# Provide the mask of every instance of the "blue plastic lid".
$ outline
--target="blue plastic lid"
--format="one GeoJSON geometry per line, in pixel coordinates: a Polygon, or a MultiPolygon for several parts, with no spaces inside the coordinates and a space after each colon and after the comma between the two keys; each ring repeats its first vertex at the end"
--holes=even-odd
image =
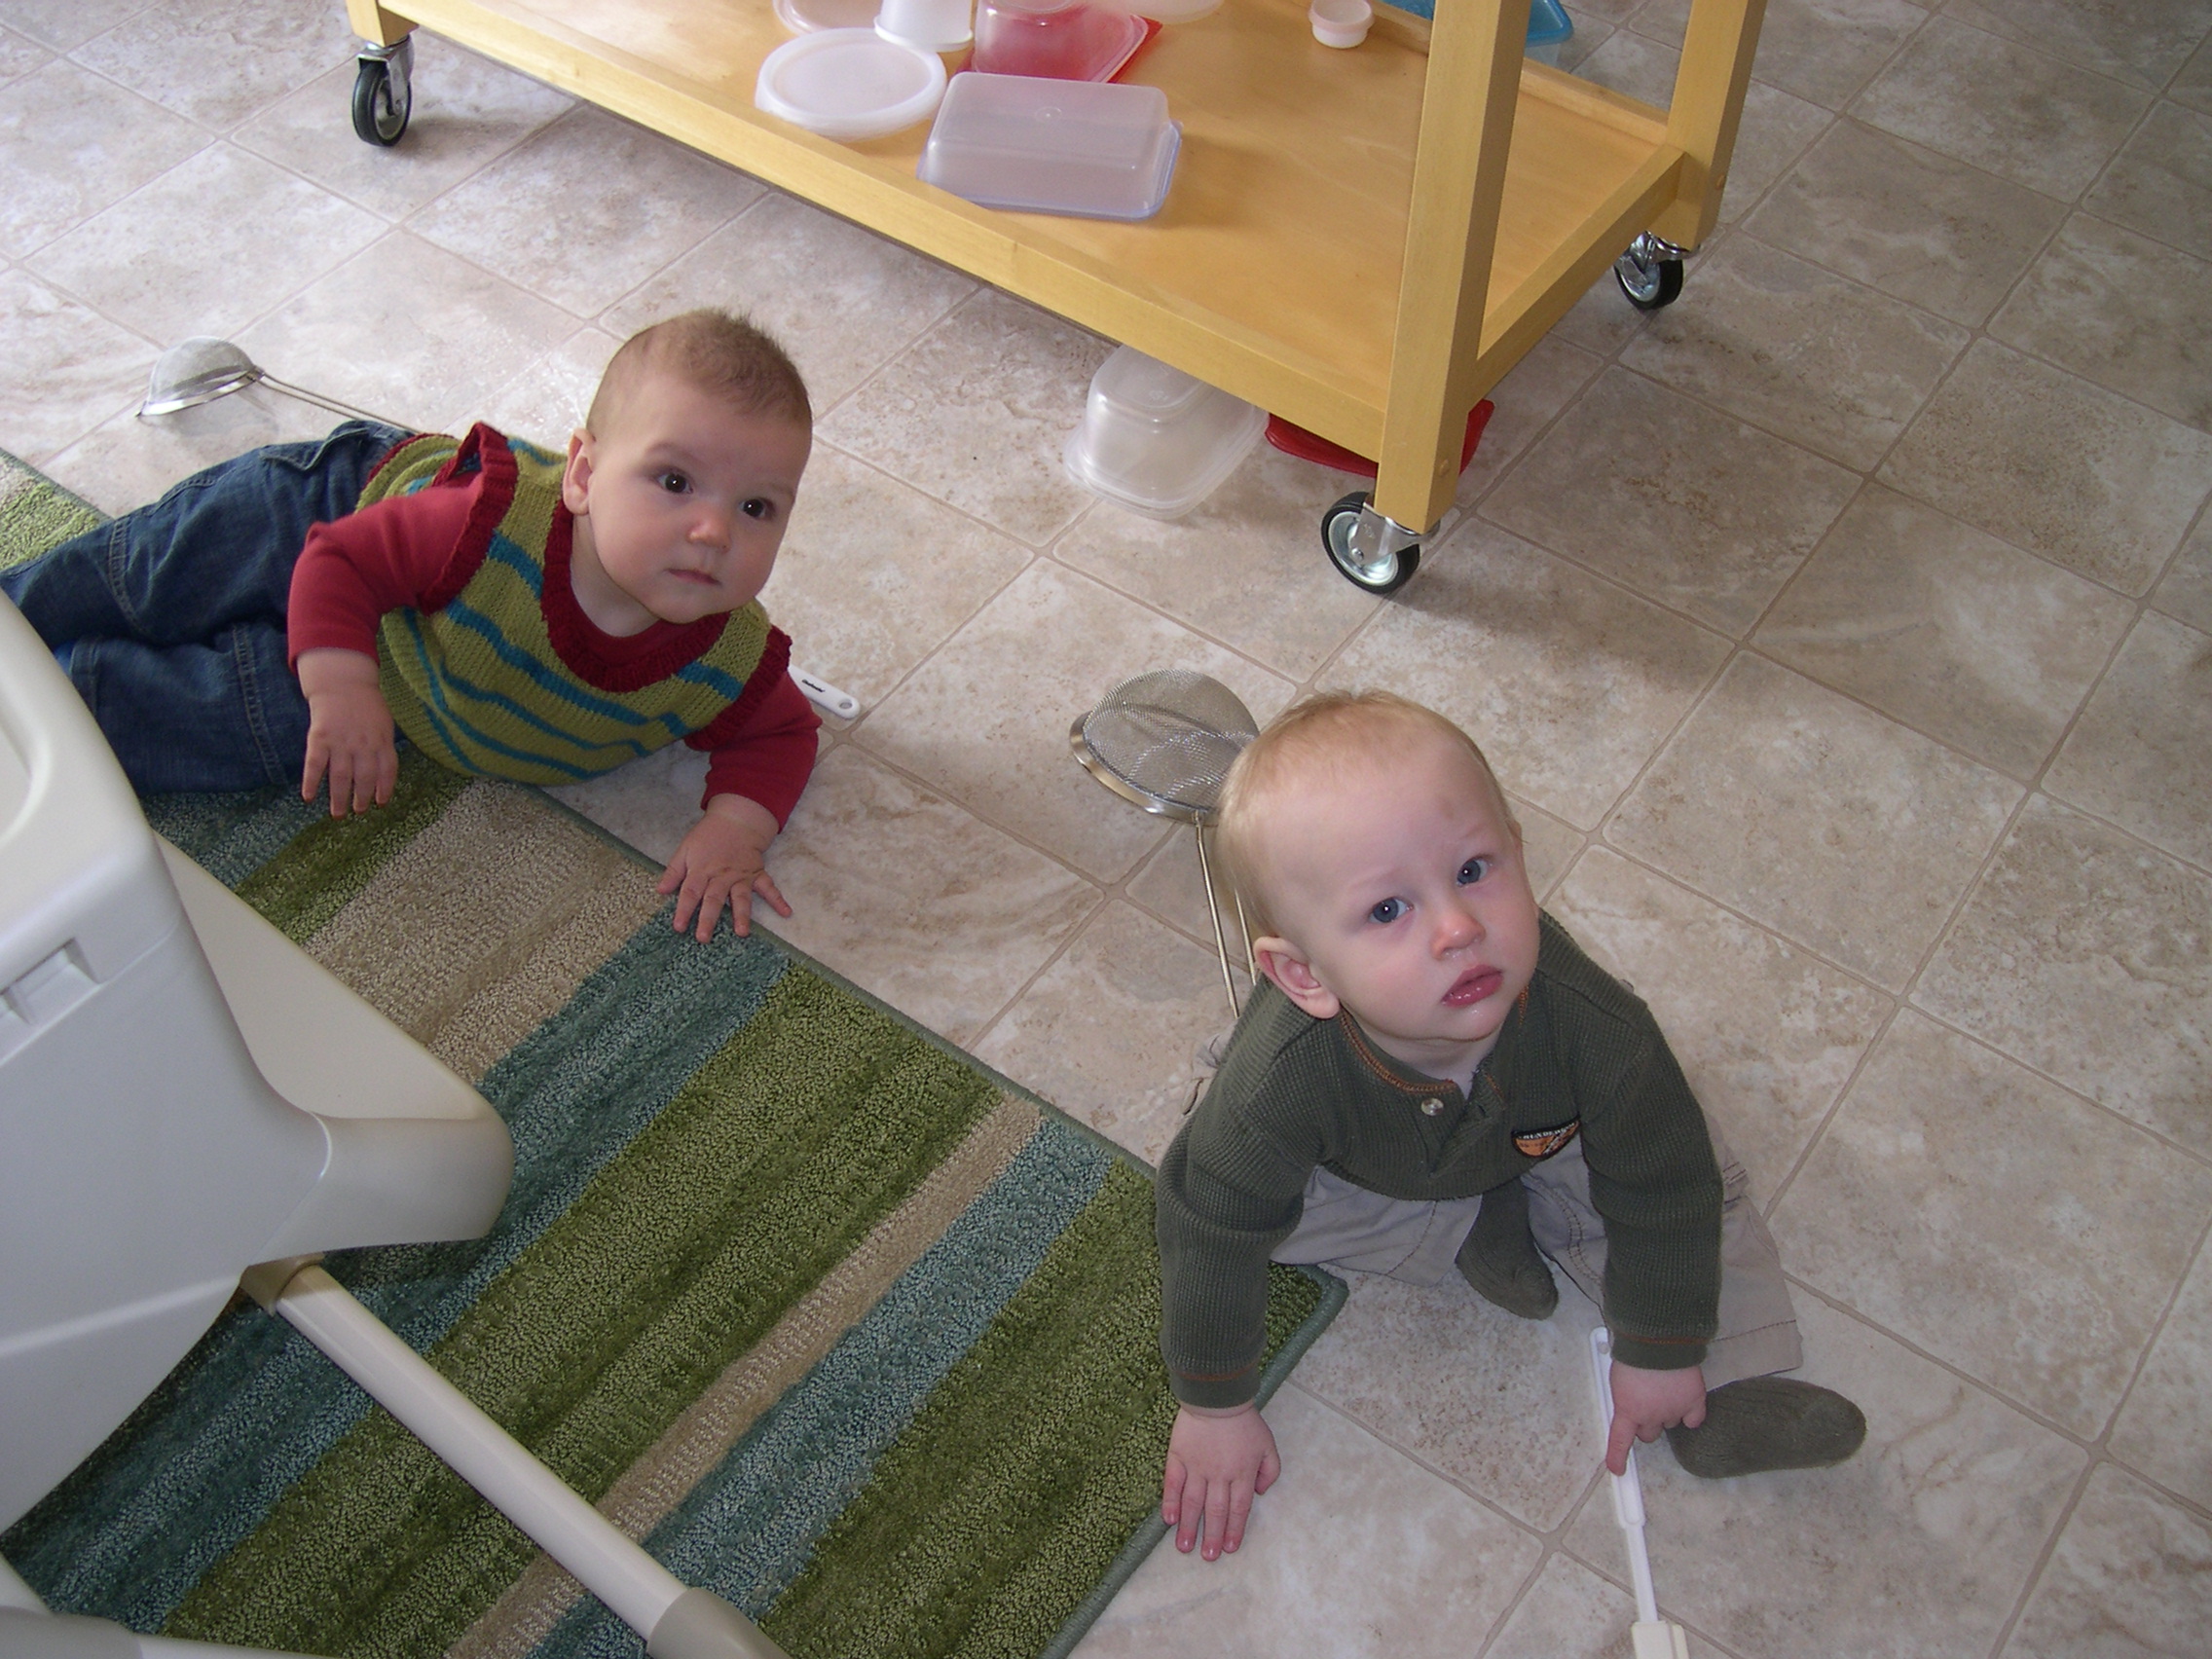
{"type": "MultiPolygon", "coordinates": [[[[1530,0],[1530,18],[1526,42],[1527,46],[1552,46],[1567,40],[1572,34],[1572,22],[1559,0],[1530,0]]],[[[1422,18],[1433,18],[1434,0],[1384,0],[1399,9],[1422,18]]]]}
{"type": "Polygon", "coordinates": [[[1559,0],[1531,0],[1530,22],[1526,41],[1529,46],[1557,45],[1572,35],[1572,22],[1559,0]]]}

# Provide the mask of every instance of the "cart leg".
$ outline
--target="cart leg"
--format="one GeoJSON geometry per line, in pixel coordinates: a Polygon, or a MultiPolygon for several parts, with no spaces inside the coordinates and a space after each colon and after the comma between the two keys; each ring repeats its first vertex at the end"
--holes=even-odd
{"type": "Polygon", "coordinates": [[[1383,592],[1411,570],[1385,570],[1444,518],[1456,496],[1468,413],[1487,390],[1481,367],[1482,334],[1516,110],[1529,15],[1529,0],[1464,0],[1438,8],[1425,73],[1427,89],[1454,88],[1456,95],[1424,99],[1416,149],[1403,267],[1391,352],[1372,520],[1362,515],[1344,531],[1363,577],[1342,561],[1338,568],[1361,585],[1383,592]]]}
{"type": "Polygon", "coordinates": [[[1693,251],[1647,232],[1641,234],[1615,264],[1614,275],[1625,296],[1640,311],[1655,311],[1673,303],[1680,294],[1683,281],[1683,263],[1693,251]]]}
{"type": "Polygon", "coordinates": [[[386,11],[374,0],[347,0],[348,22],[354,33],[373,46],[387,47],[395,46],[413,31],[416,25],[386,11]]]}
{"type": "Polygon", "coordinates": [[[396,143],[406,129],[411,112],[412,34],[408,34],[393,45],[364,48],[357,56],[358,69],[351,103],[351,119],[357,136],[367,143],[386,147],[396,143]]]}
{"type": "Polygon", "coordinates": [[[1766,0],[1693,0],[1668,113],[1670,142],[1684,153],[1677,201],[1661,215],[1653,228],[1658,235],[1686,248],[1702,245],[1716,226],[1723,189],[1728,176],[1766,0]]]}
{"type": "Polygon", "coordinates": [[[351,120],[357,135],[365,142],[381,146],[394,145],[405,130],[411,112],[412,32],[417,25],[385,10],[376,0],[347,0],[349,25],[367,44],[357,56],[357,74],[351,101],[351,120]]]}
{"type": "Polygon", "coordinates": [[[1376,594],[1388,594],[1403,586],[1418,570],[1422,533],[1403,526],[1377,510],[1367,492],[1355,492],[1335,502],[1323,516],[1321,530],[1323,547],[1339,572],[1358,586],[1376,594]]]}

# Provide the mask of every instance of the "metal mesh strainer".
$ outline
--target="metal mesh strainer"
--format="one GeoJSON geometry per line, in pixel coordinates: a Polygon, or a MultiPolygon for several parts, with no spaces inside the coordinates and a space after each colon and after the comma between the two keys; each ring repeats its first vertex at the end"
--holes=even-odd
{"type": "Polygon", "coordinates": [[[1189,670],[1161,670],[1136,676],[1114,687],[1071,731],[1071,744],[1080,761],[1112,790],[1149,811],[1186,821],[1210,823],[1228,768],[1258,730],[1252,716],[1233,691],[1210,677],[1189,670]]]}
{"type": "MultiPolygon", "coordinates": [[[[1232,690],[1206,675],[1180,669],[1153,671],[1123,682],[1072,726],[1069,739],[1077,759],[1115,793],[1151,812],[1193,824],[1209,910],[1233,1014],[1240,1012],[1206,848],[1205,829],[1213,822],[1223,781],[1237,755],[1258,733],[1253,717],[1232,690]]],[[[1249,935],[1238,901],[1238,923],[1244,937],[1247,970],[1251,970],[1249,935]]]]}
{"type": "Polygon", "coordinates": [[[258,383],[316,407],[349,417],[397,424],[373,414],[270,376],[234,343],[212,337],[190,337],[163,352],[151,371],[147,394],[138,412],[140,417],[166,415],[212,401],[258,383]]]}

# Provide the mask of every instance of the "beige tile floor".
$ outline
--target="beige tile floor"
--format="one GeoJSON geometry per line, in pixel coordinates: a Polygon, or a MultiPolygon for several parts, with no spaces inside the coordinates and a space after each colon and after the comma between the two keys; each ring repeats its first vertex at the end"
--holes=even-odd
{"type": "MultiPolygon", "coordinates": [[[[414,129],[390,153],[350,136],[350,42],[334,0],[0,0],[0,443],[116,510],[225,453],[321,427],[318,415],[260,391],[159,424],[130,416],[155,350],[188,332],[232,333],[274,372],[431,428],[484,417],[539,437],[567,431],[614,342],[654,313],[697,302],[747,306],[784,332],[822,398],[819,455],[769,600],[811,667],[860,695],[773,862],[796,909],[788,938],[1149,1158],[1166,1143],[1222,1008],[1190,838],[1119,805],[1068,762],[1066,724],[1122,675],[1181,662],[1220,675],[1263,716],[1315,684],[1386,683],[1445,707],[1489,743],[1523,812],[1546,903],[1648,998],[1754,1176],[1797,1286],[1812,1373],[1865,1405],[1869,1445],[1841,1469],[1707,1485],[1649,1456],[1658,1582],[1700,1655],[2123,1655],[2212,1653],[2212,5],[2205,0],[1772,0],[1725,217],[1674,310],[1643,320],[1603,283],[1503,385],[1486,447],[1415,584],[1379,604],[1323,567],[1314,526],[1347,480],[1265,451],[1181,524],[1132,519],[1070,485],[1056,457],[1108,343],[434,39],[422,43],[414,129]]],[[[1578,1658],[1626,1652],[1625,1567],[1596,1473],[1581,1302],[1531,1327],[1457,1292],[1366,1282],[1272,1411],[1288,1468],[1236,1558],[1209,1567],[1161,1551],[1109,1609],[1085,1653],[1578,1658]]],[[[1590,76],[1664,97],[1686,0],[1589,0],[1568,57],[1590,76]]],[[[673,753],[571,795],[645,850],[668,850],[692,809],[700,763],[673,753]]]]}

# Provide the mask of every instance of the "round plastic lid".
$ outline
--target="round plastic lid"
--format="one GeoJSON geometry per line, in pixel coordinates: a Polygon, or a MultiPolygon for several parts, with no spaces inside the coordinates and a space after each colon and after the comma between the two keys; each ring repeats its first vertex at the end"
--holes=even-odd
{"type": "Polygon", "coordinates": [[[884,40],[870,27],[803,33],[773,51],[761,64],[755,94],[756,108],[827,137],[847,141],[883,136],[930,118],[941,99],[947,83],[942,60],[935,55],[884,40]]]}
{"type": "Polygon", "coordinates": [[[849,28],[871,28],[880,6],[878,0],[773,0],[773,9],[780,21],[793,34],[849,28]]]}

